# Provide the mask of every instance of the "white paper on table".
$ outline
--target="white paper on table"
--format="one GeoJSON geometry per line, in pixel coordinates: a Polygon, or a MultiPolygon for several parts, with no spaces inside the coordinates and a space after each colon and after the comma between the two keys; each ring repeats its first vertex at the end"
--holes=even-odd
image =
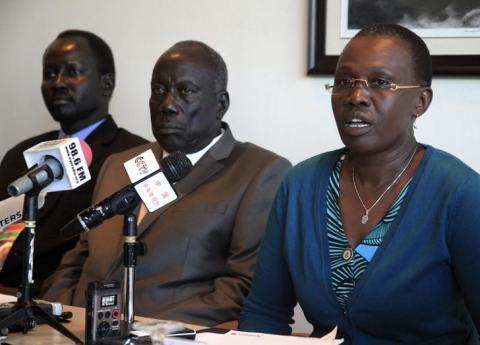
{"type": "Polygon", "coordinates": [[[336,327],[329,333],[321,338],[286,336],[259,333],[235,331],[231,331],[225,334],[209,333],[208,332],[202,333],[197,333],[195,340],[206,342],[209,345],[222,345],[226,344],[233,345],[246,345],[244,344],[253,345],[338,345],[342,343],[344,339],[335,339],[337,329],[336,327]]]}
{"type": "Polygon", "coordinates": [[[13,302],[17,301],[17,298],[14,296],[4,294],[0,294],[0,304],[8,303],[9,302],[13,302]]]}

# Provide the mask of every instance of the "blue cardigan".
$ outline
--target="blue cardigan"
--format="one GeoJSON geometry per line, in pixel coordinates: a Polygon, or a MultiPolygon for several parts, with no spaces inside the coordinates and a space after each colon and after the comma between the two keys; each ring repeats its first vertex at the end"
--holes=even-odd
{"type": "Polygon", "coordinates": [[[345,338],[345,344],[365,345],[414,344],[479,344],[480,312],[480,175],[453,156],[427,145],[425,154],[413,177],[402,207],[374,257],[355,287],[345,308],[340,306],[332,288],[326,222],[326,193],[329,177],[334,165],[344,150],[338,150],[313,157],[292,168],[285,178],[276,197],[258,259],[252,289],[246,301],[240,322],[240,330],[282,334],[290,334],[294,306],[298,300],[307,319],[314,327],[312,336],[322,336],[338,324],[340,337],[345,338]]]}

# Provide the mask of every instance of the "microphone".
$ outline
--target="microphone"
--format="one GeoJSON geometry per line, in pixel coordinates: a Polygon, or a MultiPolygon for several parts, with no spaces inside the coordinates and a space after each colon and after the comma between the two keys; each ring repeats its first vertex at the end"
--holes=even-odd
{"type": "MultiPolygon", "coordinates": [[[[162,196],[161,200],[157,200],[155,210],[176,199],[176,195],[170,184],[171,184],[185,177],[192,170],[192,165],[189,159],[183,153],[177,152],[171,154],[160,161],[160,168],[137,181],[128,185],[96,204],[78,213],[77,216],[59,230],[63,238],[68,239],[73,237],[84,231],[88,231],[115,215],[122,214],[132,210],[137,206],[141,199],[148,205],[149,200],[144,199],[142,188],[147,188],[148,192],[147,199],[151,198],[155,199],[155,192],[150,189],[162,184],[160,193],[162,196]],[[165,192],[165,184],[173,193],[165,192]],[[163,184],[162,179],[167,180],[163,184]]],[[[150,212],[153,209],[149,208],[150,212]]]]}
{"type": "Polygon", "coordinates": [[[12,196],[16,196],[27,193],[35,188],[44,192],[50,192],[68,190],[74,189],[87,182],[91,179],[90,173],[88,167],[92,159],[92,153],[90,148],[87,143],[77,138],[66,138],[39,143],[23,153],[27,165],[30,169],[25,175],[12,182],[8,187],[7,191],[12,196]]]}

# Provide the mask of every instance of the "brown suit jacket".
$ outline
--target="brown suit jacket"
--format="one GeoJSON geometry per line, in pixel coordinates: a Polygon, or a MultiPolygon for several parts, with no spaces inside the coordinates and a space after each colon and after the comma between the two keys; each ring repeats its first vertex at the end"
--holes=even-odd
{"type": "MultiPolygon", "coordinates": [[[[139,239],[147,244],[148,254],[139,258],[136,273],[135,300],[135,314],[158,318],[173,319],[196,324],[211,325],[238,318],[243,301],[250,288],[256,256],[276,190],[285,172],[291,165],[286,159],[252,144],[236,142],[228,128],[225,134],[197,163],[189,174],[175,185],[178,199],[154,212],[147,214],[138,227],[139,239]]],[[[76,247],[65,255],[58,270],[54,275],[44,298],[84,307],[85,301],[84,293],[89,282],[96,280],[122,279],[123,273],[122,258],[122,238],[123,218],[117,215],[90,232],[82,235],[76,247]]],[[[110,157],[103,166],[93,198],[98,202],[129,183],[122,163],[150,147],[158,157],[163,151],[156,143],[150,143],[110,157]]]]}

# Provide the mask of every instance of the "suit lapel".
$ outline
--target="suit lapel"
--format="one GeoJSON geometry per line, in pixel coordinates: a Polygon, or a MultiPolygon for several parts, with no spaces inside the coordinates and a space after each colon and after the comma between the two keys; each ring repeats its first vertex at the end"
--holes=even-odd
{"type": "Polygon", "coordinates": [[[108,115],[104,122],[89,135],[85,140],[92,149],[92,162],[89,170],[99,169],[100,168],[109,152],[108,150],[117,133],[118,128],[110,114],[108,115]]]}
{"type": "MultiPolygon", "coordinates": [[[[104,122],[89,135],[85,140],[91,148],[92,152],[92,161],[90,167],[89,166],[90,171],[99,171],[101,166],[107,154],[107,149],[113,140],[116,133],[117,127],[112,117],[108,115],[104,122]]],[[[44,206],[39,211],[38,218],[48,217],[57,207],[58,203],[63,194],[64,193],[68,193],[68,191],[61,192],[56,192],[48,193],[46,197],[44,206]]],[[[54,140],[58,138],[58,131],[48,132],[48,137],[41,141],[54,140]]],[[[87,182],[94,184],[95,180],[87,182]]]]}
{"type": "MultiPolygon", "coordinates": [[[[190,173],[186,177],[175,184],[174,188],[177,193],[177,199],[163,207],[151,213],[147,213],[138,226],[138,236],[139,238],[144,236],[146,231],[154,221],[170,207],[176,204],[184,197],[192,192],[212,176],[221,170],[224,165],[220,162],[230,155],[235,145],[235,140],[227,124],[225,122],[223,126],[225,133],[220,139],[195,165],[190,173]]],[[[162,157],[162,149],[158,146],[158,152],[153,151],[157,157],[162,157]]]]}
{"type": "MultiPolygon", "coordinates": [[[[138,225],[137,232],[137,239],[140,240],[152,229],[151,225],[167,210],[174,205],[179,202],[187,195],[191,193],[211,177],[222,169],[224,165],[221,161],[229,156],[233,151],[236,142],[227,124],[225,122],[223,126],[225,133],[220,139],[195,165],[190,173],[186,177],[175,184],[174,188],[177,193],[177,199],[163,207],[151,213],[147,213],[138,225]]],[[[112,265],[108,275],[110,277],[119,270],[123,257],[123,251],[121,248],[124,242],[120,242],[118,249],[120,254],[112,265]]],[[[156,145],[151,149],[156,157],[162,157],[163,149],[156,145]]]]}
{"type": "Polygon", "coordinates": [[[163,207],[151,213],[147,213],[140,223],[138,229],[138,238],[142,237],[153,222],[170,207],[180,201],[184,197],[193,191],[213,175],[222,169],[223,165],[215,160],[207,153],[200,160],[186,177],[174,185],[174,188],[177,193],[177,199],[163,207]]]}

